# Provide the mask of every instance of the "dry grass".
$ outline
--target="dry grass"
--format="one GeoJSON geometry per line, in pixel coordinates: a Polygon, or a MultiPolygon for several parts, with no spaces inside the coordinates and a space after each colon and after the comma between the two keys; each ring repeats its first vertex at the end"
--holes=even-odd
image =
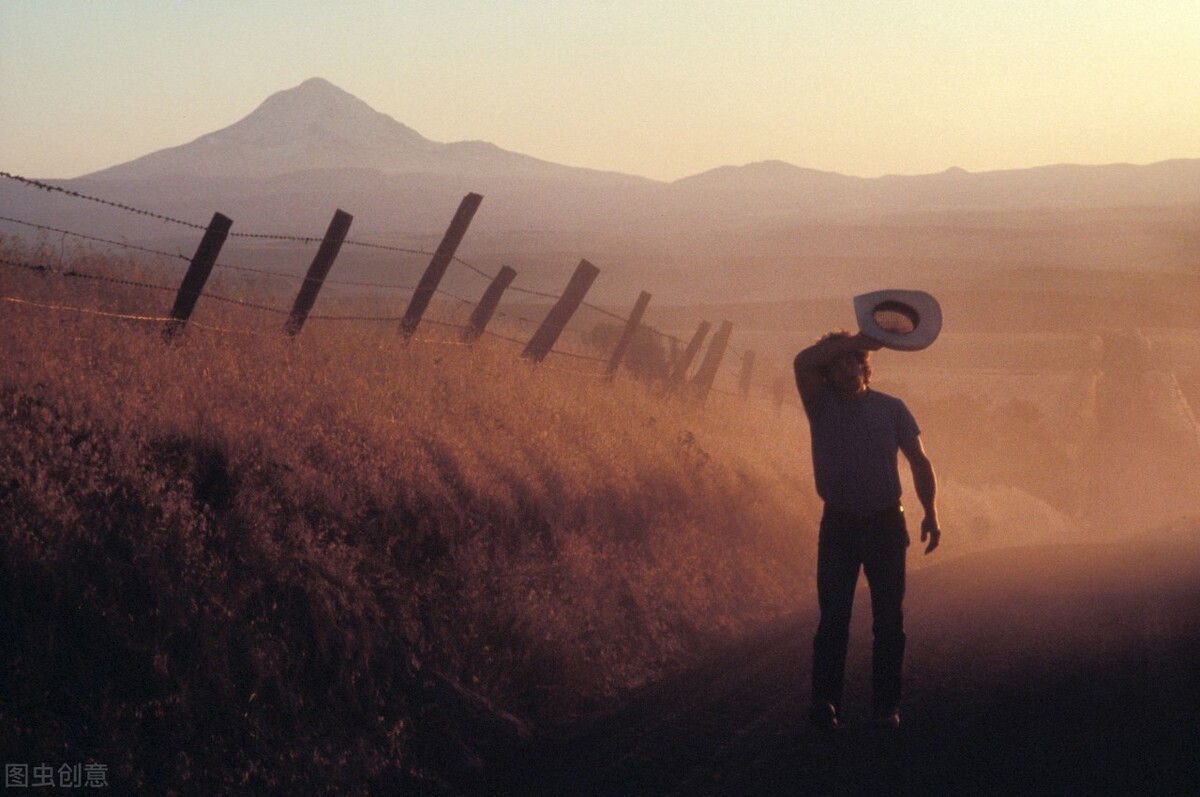
{"type": "MultiPolygon", "coordinates": [[[[553,723],[591,709],[700,652],[710,640],[736,635],[792,610],[809,595],[816,505],[799,440],[806,433],[798,418],[718,395],[704,408],[658,395],[639,383],[526,364],[511,344],[491,340],[470,348],[422,341],[404,346],[391,327],[313,321],[295,341],[276,333],[283,318],[202,303],[198,322],[265,335],[190,328],[176,345],[163,345],[158,325],[0,301],[5,353],[0,369],[0,637],[4,639],[0,745],[13,761],[104,761],[121,788],[208,793],[244,788],[349,793],[385,788],[469,787],[480,758],[496,753],[513,729],[463,691],[464,686],[499,709],[539,723],[553,723]],[[474,714],[459,724],[443,719],[451,704],[474,714]]],[[[164,314],[169,293],[6,268],[0,274],[0,295],[113,312],[164,314]]],[[[173,285],[148,267],[66,252],[64,267],[173,285]]],[[[6,242],[10,259],[47,260],[47,256],[6,242]]]]}

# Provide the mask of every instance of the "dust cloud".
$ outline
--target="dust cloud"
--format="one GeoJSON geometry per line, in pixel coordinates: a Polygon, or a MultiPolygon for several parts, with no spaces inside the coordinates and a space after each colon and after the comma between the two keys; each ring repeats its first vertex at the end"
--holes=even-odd
{"type": "Polygon", "coordinates": [[[918,415],[942,479],[942,515],[965,549],[1089,541],[1108,541],[1200,526],[1200,436],[1192,403],[1180,375],[1187,361],[1176,364],[1171,352],[1195,347],[1195,331],[1123,329],[1088,332],[1017,335],[1004,347],[1001,335],[977,335],[968,340],[948,340],[952,358],[943,353],[941,364],[908,370],[891,358],[903,375],[896,392],[907,396],[918,415]]]}
{"type": "MultiPolygon", "coordinates": [[[[1060,543],[1105,542],[1165,533],[1200,531],[1200,316],[1200,279],[1185,271],[1096,271],[1048,268],[1040,270],[1002,270],[963,278],[899,283],[896,287],[922,287],[938,297],[944,312],[943,334],[931,348],[913,354],[883,350],[874,355],[873,387],[902,397],[913,410],[938,473],[941,518],[947,532],[939,558],[984,549],[1060,543]]],[[[706,316],[732,319],[739,347],[756,351],[765,368],[759,379],[765,394],[778,382],[787,412],[801,413],[790,375],[791,357],[828,329],[854,325],[848,297],[706,306],[706,316]]],[[[916,502],[906,476],[906,501],[916,502]]]]}

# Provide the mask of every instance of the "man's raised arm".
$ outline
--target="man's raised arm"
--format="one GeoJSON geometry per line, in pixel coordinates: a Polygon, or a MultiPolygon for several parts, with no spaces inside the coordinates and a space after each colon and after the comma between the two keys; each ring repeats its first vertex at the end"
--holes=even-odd
{"type": "Polygon", "coordinates": [[[823,382],[822,370],[846,355],[861,351],[874,351],[883,347],[881,343],[860,332],[855,335],[828,337],[817,342],[798,353],[794,360],[794,371],[797,388],[805,407],[808,408],[819,393],[823,382]]]}

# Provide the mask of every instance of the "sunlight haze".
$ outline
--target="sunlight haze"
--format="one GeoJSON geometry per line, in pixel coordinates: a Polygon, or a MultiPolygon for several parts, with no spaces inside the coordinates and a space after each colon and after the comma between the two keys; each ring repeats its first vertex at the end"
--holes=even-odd
{"type": "Polygon", "coordinates": [[[725,2],[420,2],[266,3],[133,1],[44,3],[19,0],[0,5],[0,164],[4,170],[39,177],[75,177],[192,140],[242,119],[270,95],[319,75],[434,141],[478,140],[556,163],[673,180],[721,166],[771,160],[862,177],[939,172],[952,166],[979,172],[1064,163],[1144,163],[1199,156],[1200,103],[1195,102],[1195,76],[1200,74],[1200,12],[1193,2],[1026,0],[956,4],[927,0],[882,3],[853,0],[733,4],[725,2]]]}
{"type": "Polygon", "coordinates": [[[0,0],[0,744],[7,787],[126,794],[564,795],[687,794],[1200,794],[1200,4],[1197,0],[544,0],[0,0]]]}

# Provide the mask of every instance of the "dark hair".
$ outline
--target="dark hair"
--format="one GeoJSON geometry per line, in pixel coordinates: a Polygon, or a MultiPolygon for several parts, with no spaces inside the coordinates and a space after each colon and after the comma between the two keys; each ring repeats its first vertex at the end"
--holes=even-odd
{"type": "MultiPolygon", "coordinates": [[[[864,384],[869,385],[871,377],[872,371],[870,363],[870,351],[865,349],[856,349],[855,355],[864,368],[864,384]]],[[[819,339],[818,343],[830,340],[844,339],[853,337],[853,334],[843,329],[829,331],[819,339]]],[[[820,369],[821,376],[828,379],[828,367],[820,369]]]]}

